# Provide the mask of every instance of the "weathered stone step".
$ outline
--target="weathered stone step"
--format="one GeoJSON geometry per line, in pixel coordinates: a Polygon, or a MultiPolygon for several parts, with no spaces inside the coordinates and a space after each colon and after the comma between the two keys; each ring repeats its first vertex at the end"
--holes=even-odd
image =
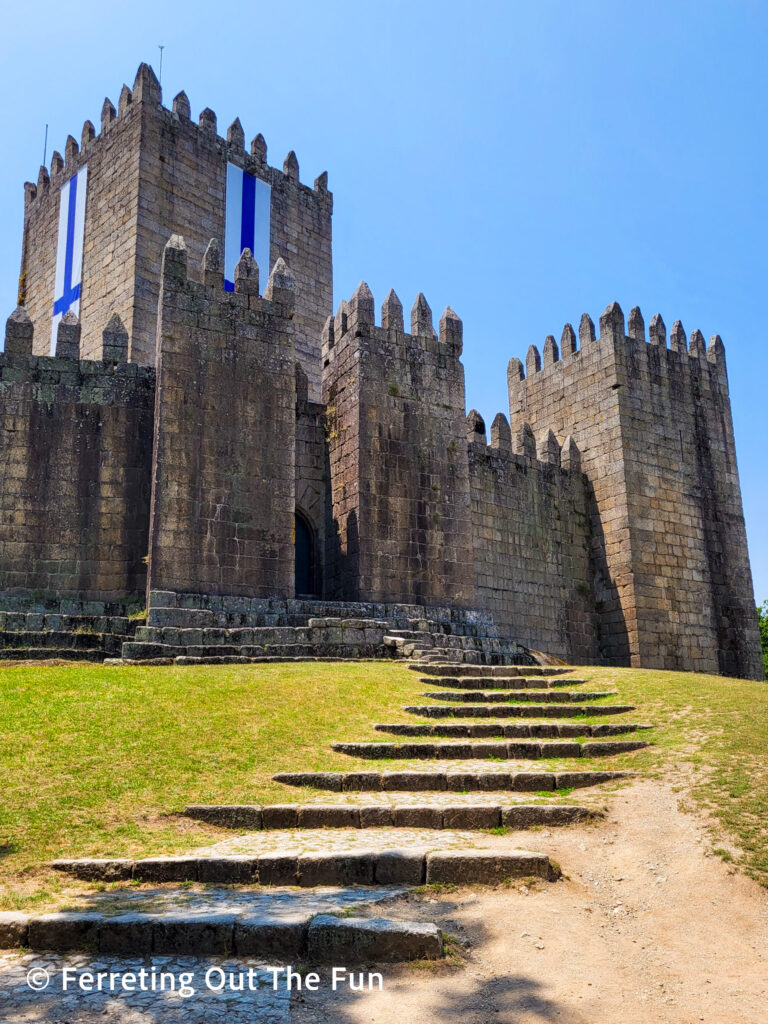
{"type": "Polygon", "coordinates": [[[53,612],[0,611],[0,632],[41,632],[58,631],[67,633],[82,632],[98,634],[111,634],[121,636],[132,636],[137,628],[143,625],[144,618],[132,618],[122,615],[112,615],[98,614],[88,615],[53,612]]]}
{"type": "Polygon", "coordinates": [[[512,691],[528,689],[556,688],[582,685],[589,680],[577,678],[554,678],[550,680],[546,680],[541,677],[527,677],[523,676],[509,677],[477,676],[479,677],[423,676],[418,681],[422,683],[438,686],[442,685],[452,689],[459,689],[465,691],[486,690],[507,690],[512,691]]]}
{"type": "Polygon", "coordinates": [[[439,724],[416,724],[406,723],[376,724],[372,727],[378,731],[395,735],[410,736],[431,736],[451,738],[469,738],[503,736],[507,738],[545,738],[600,737],[613,736],[643,730],[652,729],[651,725],[632,723],[608,723],[596,724],[539,722],[535,723],[515,723],[507,724],[500,723],[439,724]]]}
{"type": "Polygon", "coordinates": [[[463,717],[468,718],[503,718],[514,717],[551,718],[584,716],[588,717],[621,714],[636,710],[636,706],[629,704],[620,704],[584,705],[571,703],[557,704],[535,704],[468,704],[407,706],[402,710],[422,717],[435,718],[463,717]]]}
{"type": "Polygon", "coordinates": [[[246,831],[306,828],[348,828],[359,829],[383,827],[472,830],[504,827],[518,829],[543,825],[558,826],[604,817],[602,813],[577,805],[486,805],[451,803],[438,806],[413,804],[405,806],[337,804],[279,805],[192,805],[185,807],[184,815],[216,826],[246,831]]]}
{"type": "Polygon", "coordinates": [[[58,630],[48,631],[0,631],[0,648],[20,648],[96,649],[102,647],[105,639],[104,634],[89,632],[69,632],[58,630]]]}
{"type": "Polygon", "coordinates": [[[532,701],[570,703],[597,700],[616,695],[617,691],[594,691],[594,692],[554,690],[539,690],[525,691],[439,691],[423,693],[420,695],[434,699],[461,703],[479,701],[486,703],[494,703],[525,702],[532,701]]]}
{"type": "Polygon", "coordinates": [[[106,656],[105,649],[83,649],[71,648],[40,647],[38,648],[0,648],[0,660],[62,660],[96,662],[102,662],[106,656]]]}
{"type": "Polygon", "coordinates": [[[417,664],[409,666],[412,670],[431,675],[442,676],[477,676],[488,675],[496,677],[537,676],[555,676],[573,672],[573,666],[539,666],[523,664],[518,667],[511,665],[488,666],[484,665],[460,664],[450,664],[444,666],[426,667],[417,664]]]}
{"type": "Polygon", "coordinates": [[[514,771],[425,771],[405,770],[397,772],[360,771],[354,772],[311,772],[279,773],[272,776],[275,781],[291,786],[306,787],[339,792],[362,791],[406,791],[410,792],[439,791],[468,792],[473,790],[533,792],[584,787],[630,776],[632,772],[612,771],[520,772],[514,771]]]}
{"type": "Polygon", "coordinates": [[[304,959],[319,963],[348,964],[441,958],[444,954],[443,935],[434,924],[381,918],[338,917],[328,914],[279,915],[177,912],[162,914],[127,913],[119,915],[67,912],[33,915],[0,912],[0,949],[24,947],[38,951],[78,951],[107,955],[235,956],[289,962],[304,959]]]}
{"type": "Polygon", "coordinates": [[[570,758],[610,756],[642,749],[649,745],[646,741],[620,740],[579,742],[575,740],[543,741],[524,740],[512,742],[490,740],[485,742],[382,743],[370,742],[337,742],[331,744],[333,750],[355,757],[369,759],[440,759],[463,760],[489,758],[516,759],[570,758]]]}
{"type": "Polygon", "coordinates": [[[417,885],[460,880],[467,884],[501,881],[505,877],[522,877],[533,876],[554,880],[559,872],[545,854],[518,850],[503,852],[475,850],[446,850],[430,851],[411,849],[336,853],[330,852],[310,852],[299,854],[265,853],[258,856],[162,857],[135,860],[121,859],[60,859],[51,864],[54,869],[88,882],[106,882],[136,880],[155,883],[188,882],[308,887],[362,885],[368,886],[402,884],[417,885]],[[504,876],[496,877],[502,865],[505,871],[504,876]]]}

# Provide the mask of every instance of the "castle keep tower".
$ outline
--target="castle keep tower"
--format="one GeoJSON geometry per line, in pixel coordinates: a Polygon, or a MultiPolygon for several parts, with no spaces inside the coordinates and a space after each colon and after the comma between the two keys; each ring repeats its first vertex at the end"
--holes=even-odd
{"type": "Polygon", "coordinates": [[[160,86],[150,66],[142,64],[131,91],[124,85],[117,108],[105,99],[98,135],[91,121],[84,124],[80,144],[70,135],[63,156],[53,153],[50,171],[42,167],[36,184],[26,184],[20,293],[35,330],[35,354],[53,354],[55,327],[51,321],[71,309],[82,321],[81,353],[84,358],[101,359],[101,330],[113,312],[119,315],[130,337],[129,361],[153,365],[162,248],[173,233],[184,236],[191,265],[199,266],[209,239],[216,238],[223,250],[228,290],[233,288],[232,272],[243,248],[252,249],[264,282],[279,257],[289,264],[298,286],[295,316],[296,352],[309,381],[310,398],[320,400],[320,335],[325,318],[332,312],[331,195],[327,189],[327,174],[319,175],[312,189],[300,183],[297,156],[290,152],[281,171],[268,165],[264,137],[256,135],[247,153],[239,119],[230,126],[224,139],[217,134],[216,114],[207,108],[194,123],[185,93],[174,98],[172,111],[163,107],[160,86]]]}

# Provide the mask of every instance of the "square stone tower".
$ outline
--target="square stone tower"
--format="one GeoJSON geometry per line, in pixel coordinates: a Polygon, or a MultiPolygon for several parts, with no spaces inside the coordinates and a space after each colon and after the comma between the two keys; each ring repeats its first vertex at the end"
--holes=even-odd
{"type": "Polygon", "coordinates": [[[206,108],[195,123],[190,116],[190,104],[183,91],[174,99],[171,111],[163,107],[160,85],[150,66],[141,64],[132,89],[123,86],[117,109],[105,99],[99,135],[89,120],[84,124],[80,146],[70,135],[63,156],[54,152],[49,171],[42,167],[36,184],[26,183],[20,297],[34,325],[35,354],[48,354],[54,318],[73,308],[82,322],[81,358],[101,358],[102,328],[114,312],[119,315],[130,337],[129,360],[153,366],[162,253],[171,234],[184,236],[191,266],[199,266],[210,239],[216,238],[226,256],[225,279],[231,274],[243,248],[252,248],[264,281],[277,260],[283,257],[296,281],[295,338],[297,358],[309,378],[309,398],[319,401],[321,333],[324,321],[332,311],[332,195],[327,189],[327,174],[320,174],[312,189],[300,183],[298,161],[291,151],[280,170],[267,165],[265,140],[258,134],[246,153],[241,122],[235,119],[224,139],[217,134],[216,114],[206,108]]]}

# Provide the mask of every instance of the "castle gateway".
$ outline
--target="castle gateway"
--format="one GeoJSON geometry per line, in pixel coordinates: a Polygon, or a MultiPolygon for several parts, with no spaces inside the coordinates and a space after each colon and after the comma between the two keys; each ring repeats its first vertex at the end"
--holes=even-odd
{"type": "Polygon", "coordinates": [[[595,325],[588,316],[508,368],[509,419],[499,412],[490,428],[465,406],[461,319],[448,307],[435,327],[428,301],[419,294],[406,324],[400,300],[390,291],[378,316],[366,284],[332,311],[331,196],[324,173],[308,188],[291,152],[280,170],[268,165],[265,140],[257,135],[247,151],[239,120],[221,138],[211,109],[194,121],[184,92],[166,110],[153,70],[142,64],[132,90],[124,86],[117,108],[105,100],[99,133],[89,121],[26,189],[19,306],[8,321],[0,371],[0,591],[2,656],[47,656],[237,662],[273,657],[398,655],[495,663],[531,660],[531,648],[574,662],[684,669],[762,679],[763,672],[736,461],[723,343],[652,319],[647,330],[637,307],[626,319],[614,302],[595,325]],[[147,619],[129,613],[147,603],[147,619]]]}

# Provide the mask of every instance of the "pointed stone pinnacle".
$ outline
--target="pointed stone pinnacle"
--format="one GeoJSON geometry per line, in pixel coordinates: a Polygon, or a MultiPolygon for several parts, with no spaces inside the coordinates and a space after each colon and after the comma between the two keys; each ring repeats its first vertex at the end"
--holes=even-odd
{"type": "Polygon", "coordinates": [[[526,357],[526,377],[530,377],[533,374],[541,370],[542,366],[540,353],[536,345],[530,345],[526,357]]]}
{"type": "Polygon", "coordinates": [[[543,366],[546,367],[551,365],[559,360],[559,353],[557,343],[552,335],[548,335],[545,340],[543,352],[543,366]]]}
{"type": "Polygon", "coordinates": [[[189,99],[185,91],[181,90],[176,96],[173,101],[172,107],[173,113],[179,117],[187,120],[191,119],[191,107],[189,99]]]}
{"type": "Polygon", "coordinates": [[[274,304],[282,315],[288,319],[292,318],[295,306],[296,291],[295,278],[281,256],[272,268],[264,294],[264,298],[274,304]]]}
{"type": "Polygon", "coordinates": [[[638,306],[634,306],[630,312],[628,320],[628,336],[634,339],[641,341],[645,341],[645,323],[641,312],[638,306]]]}
{"type": "Polygon", "coordinates": [[[681,321],[677,320],[673,324],[670,334],[670,350],[680,352],[687,351],[687,337],[681,321]]]}
{"type": "Polygon", "coordinates": [[[227,133],[227,141],[230,145],[239,150],[244,150],[245,142],[244,132],[239,117],[237,117],[228,128],[227,133]]]}
{"type": "Polygon", "coordinates": [[[210,286],[223,287],[223,273],[220,248],[218,242],[215,238],[211,238],[205,251],[202,263],[202,275],[204,284],[210,286]]]}
{"type": "Polygon", "coordinates": [[[350,323],[373,325],[375,320],[374,307],[374,298],[366,282],[361,281],[351,298],[348,304],[348,312],[350,323]]]}
{"type": "Polygon", "coordinates": [[[382,327],[389,330],[395,330],[402,333],[404,330],[403,307],[395,291],[391,288],[382,306],[381,313],[381,317],[382,327]]]}
{"type": "Polygon", "coordinates": [[[102,361],[117,363],[126,361],[128,350],[128,334],[119,315],[115,312],[110,318],[102,334],[102,361]]]}
{"type": "Polygon", "coordinates": [[[217,118],[215,112],[210,108],[206,107],[200,114],[198,119],[199,127],[204,130],[215,135],[217,132],[217,118]]]}
{"type": "Polygon", "coordinates": [[[435,337],[436,335],[433,324],[432,311],[423,293],[420,292],[417,296],[411,311],[411,335],[416,336],[435,337]]]}
{"type": "Polygon", "coordinates": [[[569,323],[565,323],[561,336],[560,345],[561,353],[563,358],[576,352],[577,350],[577,341],[575,332],[573,326],[569,323]]]}
{"type": "Polygon", "coordinates": [[[259,268],[250,249],[244,248],[234,270],[234,293],[259,296],[260,273],[259,268]]]}
{"type": "Polygon", "coordinates": [[[250,146],[250,152],[252,157],[262,163],[266,163],[267,157],[267,145],[263,135],[259,133],[253,139],[250,146]]]}
{"type": "Polygon", "coordinates": [[[283,166],[283,172],[290,180],[299,181],[299,163],[295,152],[291,150],[286,157],[283,166]]]}
{"type": "Polygon", "coordinates": [[[512,443],[510,425],[505,415],[500,412],[495,417],[492,424],[490,434],[490,447],[502,451],[507,452],[511,451],[512,443]]]}
{"type": "Polygon", "coordinates": [[[537,457],[539,461],[549,464],[556,465],[560,465],[561,456],[560,447],[552,430],[550,429],[541,435],[537,448],[537,457]]]}
{"type": "Polygon", "coordinates": [[[55,351],[56,358],[79,359],[80,339],[81,330],[80,321],[73,311],[69,310],[58,323],[55,351]]]}
{"type": "Polygon", "coordinates": [[[481,443],[484,447],[487,444],[485,423],[482,417],[477,411],[473,409],[469,413],[466,418],[467,438],[467,443],[481,443]]]}
{"type": "Polygon", "coordinates": [[[4,351],[6,355],[31,356],[33,349],[33,325],[28,313],[22,306],[17,306],[6,322],[4,351]]]}
{"type": "Polygon", "coordinates": [[[595,326],[590,316],[586,312],[580,317],[579,330],[579,344],[582,349],[586,346],[595,341],[596,337],[595,332],[595,326]]]}
{"type": "Polygon", "coordinates": [[[666,326],[661,315],[657,313],[652,317],[649,327],[649,333],[651,344],[661,347],[666,348],[667,338],[666,326]]]}
{"type": "Polygon", "coordinates": [[[698,358],[702,358],[706,356],[706,347],[705,340],[701,331],[695,328],[690,337],[689,346],[689,351],[690,355],[698,358]]]}

